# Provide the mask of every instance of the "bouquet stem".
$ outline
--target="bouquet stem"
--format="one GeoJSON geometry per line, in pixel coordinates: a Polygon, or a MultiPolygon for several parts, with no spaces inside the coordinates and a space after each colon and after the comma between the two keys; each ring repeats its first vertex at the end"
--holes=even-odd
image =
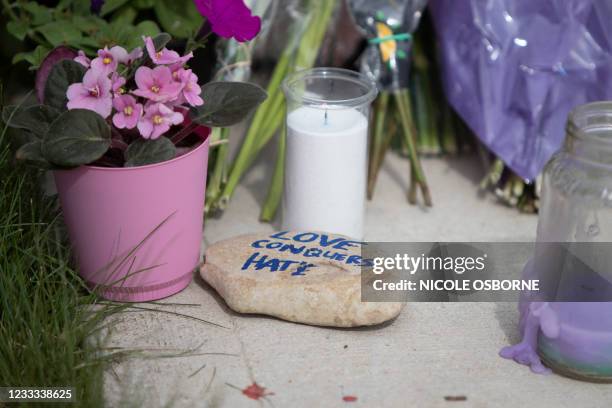
{"type": "Polygon", "coordinates": [[[217,141],[221,143],[216,150],[215,161],[212,173],[209,179],[206,191],[206,198],[205,213],[209,213],[209,211],[213,211],[224,208],[224,203],[219,198],[226,173],[227,161],[226,161],[229,149],[227,141],[229,137],[229,128],[213,128],[211,136],[211,140],[217,141]]]}
{"type": "Polygon", "coordinates": [[[411,204],[416,204],[416,186],[420,188],[423,199],[426,206],[432,206],[432,201],[429,189],[418,155],[416,144],[416,131],[412,119],[409,93],[407,89],[401,89],[393,92],[393,96],[398,108],[403,129],[404,139],[411,165],[411,181],[408,195],[408,199],[411,204]]]}
{"type": "MultiPolygon", "coordinates": [[[[311,0],[309,6],[311,10],[310,24],[305,25],[305,32],[299,32],[299,46],[291,42],[283,52],[274,70],[267,89],[268,98],[257,111],[237,156],[231,168],[228,180],[219,199],[225,202],[229,201],[243,175],[254,161],[259,153],[277,132],[283,123],[285,113],[284,104],[284,97],[280,86],[283,79],[296,68],[303,69],[313,66],[332,14],[336,2],[332,0],[311,0]]],[[[268,195],[262,210],[261,219],[272,220],[282,194],[283,170],[277,168],[284,165],[284,145],[286,136],[282,135],[279,141],[279,156],[268,195]]]]}
{"type": "Polygon", "coordinates": [[[367,195],[368,199],[371,199],[373,195],[375,185],[380,168],[384,159],[384,155],[386,151],[385,140],[385,131],[386,115],[389,105],[390,96],[388,92],[382,90],[375,103],[374,126],[371,143],[368,174],[367,195]]]}
{"type": "Polygon", "coordinates": [[[243,143],[231,169],[227,183],[224,188],[222,193],[221,200],[229,201],[242,176],[249,166],[254,160],[261,149],[268,141],[261,137],[262,128],[265,126],[266,133],[274,133],[276,130],[275,123],[271,123],[270,119],[282,104],[282,94],[280,90],[280,85],[282,80],[286,75],[289,68],[290,54],[286,49],[276,66],[269,84],[267,88],[268,98],[260,107],[257,111],[248,130],[243,143]]]}
{"type": "Polygon", "coordinates": [[[285,158],[286,154],[285,150],[286,142],[286,129],[283,129],[279,138],[277,158],[270,188],[266,199],[261,211],[260,220],[266,222],[270,222],[274,217],[282,197],[284,176],[285,158]]]}

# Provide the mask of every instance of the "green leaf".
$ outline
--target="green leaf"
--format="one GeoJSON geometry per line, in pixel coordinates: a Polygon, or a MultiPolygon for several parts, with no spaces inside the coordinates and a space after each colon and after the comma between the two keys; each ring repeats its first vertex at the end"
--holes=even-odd
{"type": "Polygon", "coordinates": [[[155,47],[156,51],[158,51],[165,47],[172,37],[167,33],[163,32],[162,32],[158,34],[152,39],[155,47]]]}
{"type": "Polygon", "coordinates": [[[154,5],[154,9],[158,20],[162,28],[176,38],[187,38],[203,24],[203,19],[197,10],[192,0],[157,0],[154,5]]]}
{"type": "Polygon", "coordinates": [[[128,2],[128,0],[106,0],[103,5],[101,9],[100,14],[101,16],[105,16],[110,13],[122,6],[128,2]]]}
{"type": "Polygon", "coordinates": [[[134,167],[157,163],[173,159],[176,154],[176,149],[173,143],[166,137],[160,137],[154,140],[138,139],[129,145],[125,152],[125,158],[126,160],[125,167],[134,167]]]}
{"type": "Polygon", "coordinates": [[[205,102],[202,106],[191,108],[190,114],[191,120],[199,124],[211,127],[227,127],[236,124],[248,116],[250,112],[265,100],[267,96],[266,92],[258,86],[253,84],[240,82],[210,82],[202,87],[202,92],[201,96],[205,102]]]}
{"type": "Polygon", "coordinates": [[[53,121],[60,115],[59,111],[49,106],[41,105],[32,105],[34,106],[24,107],[6,106],[2,112],[2,119],[9,127],[28,130],[36,136],[40,138],[44,137],[53,121]]]}
{"type": "Polygon", "coordinates": [[[34,70],[38,68],[50,50],[44,46],[38,45],[33,51],[29,52],[23,52],[15,54],[12,61],[12,64],[15,64],[19,62],[24,61],[28,62],[31,66],[29,68],[30,70],[34,70]]]}
{"type": "Polygon", "coordinates": [[[73,45],[79,42],[83,38],[80,30],[68,21],[55,21],[43,25],[37,28],[36,30],[41,33],[50,44],[54,46],[65,45],[73,45]]]}
{"type": "Polygon", "coordinates": [[[12,35],[18,39],[22,41],[24,40],[26,36],[29,29],[28,25],[21,21],[9,21],[6,26],[6,30],[12,35]]]}
{"type": "Polygon", "coordinates": [[[31,24],[35,26],[47,23],[52,21],[53,17],[50,9],[41,5],[36,2],[28,2],[21,7],[30,14],[31,18],[31,24]]]}
{"type": "MultiPolygon", "coordinates": [[[[91,0],[70,0],[65,3],[69,3],[68,6],[73,10],[74,14],[87,15],[91,14],[91,0]]],[[[61,0],[60,4],[55,8],[61,10],[63,9],[61,0]]]]}
{"type": "Polygon", "coordinates": [[[160,30],[156,23],[152,21],[146,20],[141,22],[133,28],[129,37],[128,41],[124,44],[126,49],[131,50],[137,47],[142,47],[143,45],[142,37],[145,36],[154,37],[159,34],[160,30]]]}
{"type": "Polygon", "coordinates": [[[60,166],[72,167],[90,163],[102,157],[111,145],[111,129],[105,120],[95,112],[83,109],[74,109],[62,113],[51,125],[43,140],[41,150],[44,156],[50,163],[60,166]]]}
{"type": "Polygon", "coordinates": [[[85,16],[77,15],[72,16],[72,22],[75,27],[84,33],[88,35],[94,34],[99,31],[102,27],[107,25],[106,21],[97,17],[92,15],[85,16]]]}
{"type": "Polygon", "coordinates": [[[141,36],[149,36],[154,37],[160,33],[160,30],[157,24],[154,21],[146,20],[137,24],[135,28],[138,42],[142,42],[141,36]]]}
{"type": "Polygon", "coordinates": [[[133,6],[138,9],[146,9],[151,8],[155,5],[155,0],[133,0],[133,6]]]}
{"type": "Polygon", "coordinates": [[[16,158],[19,160],[24,160],[34,162],[45,167],[50,167],[50,165],[42,153],[41,148],[42,144],[43,143],[39,140],[33,142],[22,145],[16,152],[16,158]]]}
{"type": "Polygon", "coordinates": [[[72,60],[62,60],[53,67],[46,81],[44,89],[44,103],[61,111],[66,110],[67,98],[66,93],[69,86],[70,85],[81,81],[85,72],[85,67],[78,63],[72,60]]]}
{"type": "Polygon", "coordinates": [[[133,7],[125,6],[115,12],[112,16],[113,22],[117,22],[123,24],[128,25],[132,27],[135,19],[136,19],[138,12],[133,7]]]}

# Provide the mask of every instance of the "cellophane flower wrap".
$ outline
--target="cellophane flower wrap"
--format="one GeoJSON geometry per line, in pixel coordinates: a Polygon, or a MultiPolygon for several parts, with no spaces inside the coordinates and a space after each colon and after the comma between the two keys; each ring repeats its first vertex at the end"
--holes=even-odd
{"type": "Polygon", "coordinates": [[[380,90],[394,90],[408,87],[412,44],[412,34],[417,27],[427,0],[401,0],[397,1],[381,0],[350,0],[350,6],[356,22],[369,39],[369,45],[362,58],[361,71],[376,81],[380,90]]]}
{"type": "Polygon", "coordinates": [[[481,141],[523,179],[534,180],[550,157],[562,144],[567,116],[573,107],[587,102],[612,98],[612,29],[609,23],[612,18],[612,4],[606,1],[588,0],[501,0],[477,1],[431,0],[430,5],[442,53],[444,86],[450,103],[476,134],[481,141]]]}

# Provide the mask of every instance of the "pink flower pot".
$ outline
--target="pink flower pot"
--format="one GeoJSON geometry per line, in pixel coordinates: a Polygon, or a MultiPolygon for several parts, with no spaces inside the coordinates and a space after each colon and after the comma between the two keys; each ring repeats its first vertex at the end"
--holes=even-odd
{"type": "Polygon", "coordinates": [[[172,160],[156,164],[130,168],[110,168],[87,166],[54,172],[65,221],[79,268],[79,272],[86,282],[102,296],[110,300],[134,302],[154,300],[166,297],[184,289],[192,279],[192,274],[199,261],[202,232],[209,142],[207,138],[202,144],[187,153],[172,160]]]}

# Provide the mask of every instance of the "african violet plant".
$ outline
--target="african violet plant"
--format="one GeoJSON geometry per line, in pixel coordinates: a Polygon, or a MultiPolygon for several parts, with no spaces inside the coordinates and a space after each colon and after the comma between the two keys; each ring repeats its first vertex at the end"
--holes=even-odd
{"type": "Polygon", "coordinates": [[[81,51],[77,52],[65,47],[59,47],[47,56],[36,74],[36,92],[40,104],[26,107],[9,106],[3,110],[3,121],[28,136],[29,142],[18,150],[17,157],[55,168],[63,168],[89,164],[113,167],[146,165],[171,159],[177,156],[177,147],[188,149],[201,141],[202,127],[227,127],[240,121],[266,98],[266,93],[256,85],[236,82],[211,82],[200,87],[197,75],[186,65],[192,57],[192,52],[182,56],[165,47],[171,37],[163,32],[154,38],[143,36],[144,48],[138,46],[130,52],[119,46],[98,50],[97,57],[91,60],[81,51]]]}

